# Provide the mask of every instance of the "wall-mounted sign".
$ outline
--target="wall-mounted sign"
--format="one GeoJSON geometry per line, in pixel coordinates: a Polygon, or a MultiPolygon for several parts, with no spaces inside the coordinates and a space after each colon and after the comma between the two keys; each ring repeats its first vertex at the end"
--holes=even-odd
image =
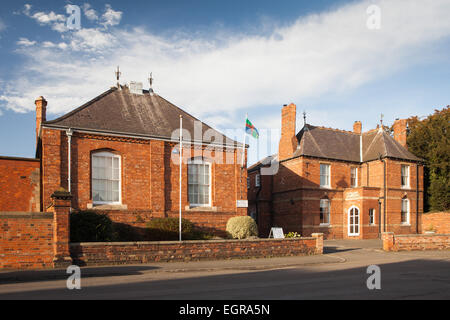
{"type": "Polygon", "coordinates": [[[248,208],[248,200],[237,200],[237,208],[248,208]]]}

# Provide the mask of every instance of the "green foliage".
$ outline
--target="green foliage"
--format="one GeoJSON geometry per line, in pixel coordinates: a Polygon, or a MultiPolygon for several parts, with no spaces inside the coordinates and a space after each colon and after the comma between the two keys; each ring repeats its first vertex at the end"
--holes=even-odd
{"type": "Polygon", "coordinates": [[[301,235],[296,232],[290,232],[287,234],[285,234],[285,238],[301,238],[301,235]]]}
{"type": "Polygon", "coordinates": [[[119,223],[114,223],[113,226],[114,234],[113,241],[122,242],[132,242],[141,241],[145,240],[143,236],[143,234],[139,233],[136,228],[130,225],[119,223]]]}
{"type": "Polygon", "coordinates": [[[70,226],[71,242],[106,242],[114,240],[114,233],[113,224],[109,217],[104,214],[100,214],[94,211],[77,211],[79,212],[72,213],[70,217],[70,226]]]}
{"type": "Polygon", "coordinates": [[[410,131],[407,140],[408,147],[410,152],[419,157],[424,159],[426,165],[424,175],[426,195],[425,202],[425,211],[431,210],[434,211],[445,211],[450,209],[450,111],[450,105],[440,111],[436,109],[435,113],[422,120],[417,117],[413,117],[407,120],[410,131]]]}
{"type": "Polygon", "coordinates": [[[227,223],[226,230],[231,236],[232,238],[237,239],[244,239],[258,235],[258,230],[256,222],[249,216],[240,216],[238,217],[234,217],[229,219],[227,223]]]}
{"type": "MultiPolygon", "coordinates": [[[[146,239],[150,241],[175,241],[179,239],[179,218],[155,218],[146,224],[148,228],[146,239]]],[[[182,218],[182,236],[183,240],[205,240],[210,238],[210,236],[200,231],[196,230],[194,224],[188,220],[182,218]]]]}

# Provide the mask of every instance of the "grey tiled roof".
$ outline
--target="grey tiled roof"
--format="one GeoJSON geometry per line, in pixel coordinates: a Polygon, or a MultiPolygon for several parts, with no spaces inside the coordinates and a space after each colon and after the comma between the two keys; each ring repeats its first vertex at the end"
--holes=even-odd
{"type": "MultiPolygon", "coordinates": [[[[122,87],[122,91],[116,88],[112,88],[84,105],[57,119],[44,122],[44,125],[48,126],[90,130],[158,138],[170,139],[174,130],[179,129],[180,125],[180,115],[183,115],[183,129],[188,130],[191,135],[191,141],[194,140],[194,122],[199,120],[173,104],[156,94],[149,94],[147,90],[141,95],[131,93],[127,87],[122,87]]],[[[210,128],[213,137],[211,142],[215,144],[224,145],[241,146],[243,145],[229,138],[202,122],[201,125],[203,134],[210,128]]]]}
{"type": "Polygon", "coordinates": [[[317,127],[306,124],[298,134],[297,138],[299,142],[298,148],[294,154],[294,157],[301,156],[308,156],[331,159],[355,162],[364,162],[379,159],[380,157],[386,157],[414,161],[421,161],[421,159],[415,156],[396,141],[388,133],[383,130],[375,130],[364,133],[362,135],[351,132],[321,127],[317,127]]]}

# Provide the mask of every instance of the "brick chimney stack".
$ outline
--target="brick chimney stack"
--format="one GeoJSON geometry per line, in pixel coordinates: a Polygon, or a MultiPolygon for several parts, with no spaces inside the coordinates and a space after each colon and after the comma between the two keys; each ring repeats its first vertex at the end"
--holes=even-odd
{"type": "Polygon", "coordinates": [[[353,132],[357,134],[361,134],[362,132],[362,125],[361,121],[355,121],[354,125],[353,126],[353,132]]]}
{"type": "Polygon", "coordinates": [[[283,107],[282,112],[281,138],[279,145],[279,161],[286,159],[291,158],[296,150],[298,142],[296,136],[296,105],[292,103],[289,105],[283,107]]]}
{"type": "Polygon", "coordinates": [[[394,139],[404,147],[407,149],[407,120],[405,119],[398,119],[394,121],[393,129],[393,133],[394,139]]]}
{"type": "Polygon", "coordinates": [[[40,96],[40,97],[36,99],[35,103],[36,107],[36,141],[40,140],[39,139],[39,135],[41,124],[41,123],[46,121],[46,110],[47,102],[44,97],[40,96]]]}

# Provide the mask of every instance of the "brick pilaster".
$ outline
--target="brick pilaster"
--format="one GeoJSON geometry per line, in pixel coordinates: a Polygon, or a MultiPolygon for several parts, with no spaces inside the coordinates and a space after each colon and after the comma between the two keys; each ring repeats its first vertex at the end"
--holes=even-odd
{"type": "Polygon", "coordinates": [[[72,195],[66,191],[59,190],[54,192],[51,197],[53,202],[49,210],[53,212],[53,239],[54,255],[53,264],[54,268],[61,268],[66,267],[72,264],[72,260],[70,256],[69,246],[70,240],[70,211],[72,195]]]}
{"type": "Polygon", "coordinates": [[[392,232],[383,232],[382,234],[383,250],[386,251],[395,251],[394,244],[394,233],[392,232]]]}
{"type": "Polygon", "coordinates": [[[316,254],[323,254],[323,242],[324,234],[322,233],[313,233],[311,236],[315,238],[316,238],[316,254]]]}

